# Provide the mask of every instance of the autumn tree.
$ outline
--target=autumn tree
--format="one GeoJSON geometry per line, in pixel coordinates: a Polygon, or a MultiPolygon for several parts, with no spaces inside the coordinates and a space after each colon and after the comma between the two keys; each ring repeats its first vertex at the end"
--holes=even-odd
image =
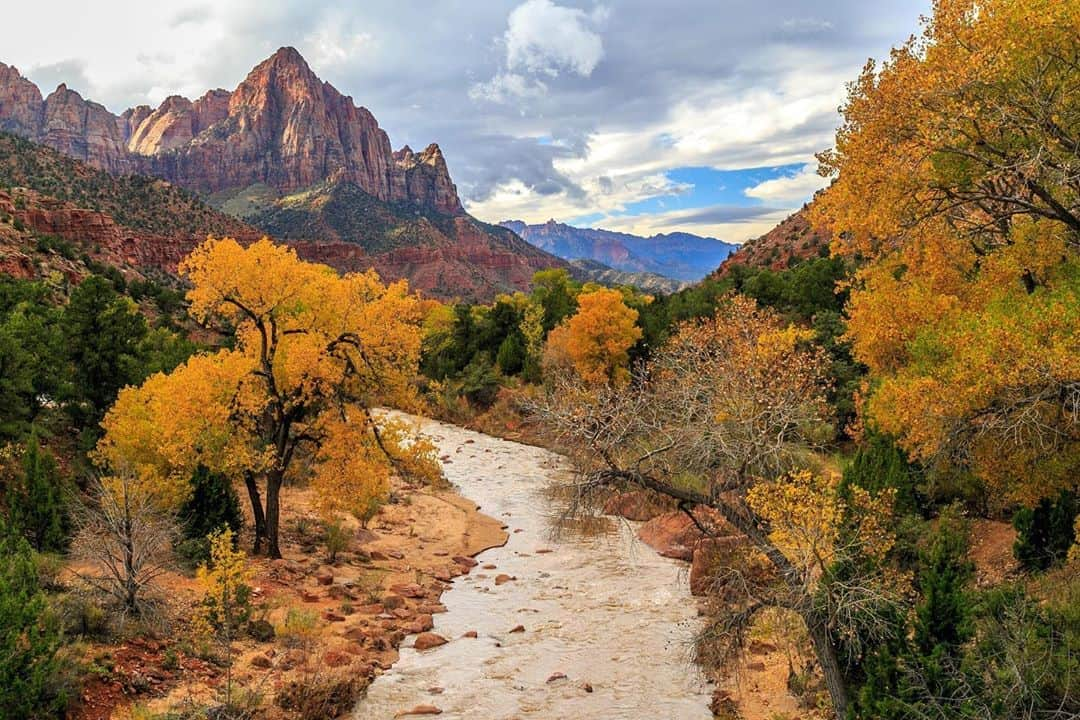
{"type": "Polygon", "coordinates": [[[245,554],[235,547],[232,529],[224,528],[209,535],[210,548],[209,562],[198,567],[196,578],[203,592],[203,598],[195,613],[194,620],[196,632],[203,637],[218,639],[225,654],[226,678],[224,692],[224,701],[226,708],[232,708],[232,678],[233,656],[232,643],[237,634],[250,619],[254,571],[249,565],[245,554]]]}
{"type": "Polygon", "coordinates": [[[856,359],[866,364],[874,378],[865,408],[870,426],[894,437],[913,460],[929,465],[965,466],[989,485],[998,502],[1035,502],[1062,489],[1076,489],[1080,471],[1080,155],[1080,4],[1055,0],[938,0],[922,34],[895,50],[885,64],[869,64],[850,91],[835,149],[821,155],[822,171],[836,180],[815,205],[814,221],[834,231],[834,251],[864,259],[850,292],[848,333],[856,359]]]}
{"type": "Polygon", "coordinates": [[[421,313],[417,299],[403,281],[384,286],[373,271],[340,275],[328,267],[299,260],[293,250],[262,240],[246,248],[231,239],[209,240],[182,262],[181,271],[193,285],[187,296],[192,316],[231,338],[234,348],[194,357],[171,373],[155,375],[140,387],[124,390],[102,424],[107,433],[97,448],[97,460],[112,467],[134,467],[167,489],[178,504],[190,490],[188,479],[199,464],[245,484],[254,516],[255,549],[279,558],[280,488],[292,472],[318,471],[319,457],[334,457],[333,442],[363,439],[378,449],[378,462],[398,473],[434,472],[428,461],[415,461],[416,444],[385,442],[373,408],[380,405],[409,405],[414,401],[413,379],[419,362],[421,313]],[[337,425],[344,420],[351,426],[346,434],[337,425]]]}
{"type": "Polygon", "coordinates": [[[714,578],[714,589],[728,609],[714,634],[734,649],[742,643],[752,619],[764,608],[781,608],[796,614],[804,622],[839,719],[845,716],[848,692],[834,644],[843,635],[872,640],[885,629],[872,608],[890,605],[896,593],[885,572],[868,572],[855,580],[831,583],[829,568],[850,556],[881,558],[892,544],[887,528],[893,493],[872,496],[861,489],[847,500],[838,493],[839,479],[812,466],[809,452],[833,436],[825,397],[827,359],[822,351],[806,342],[811,332],[784,325],[774,312],[757,307],[752,301],[735,295],[726,299],[713,318],[684,323],[623,388],[587,383],[572,373],[553,378],[549,399],[537,409],[571,449],[581,472],[580,497],[629,484],[671,497],[707,537],[737,533],[746,539],[750,554],[714,578]],[[743,571],[747,563],[760,571],[743,571]]]}
{"type": "Polygon", "coordinates": [[[578,311],[549,333],[545,361],[551,368],[551,372],[560,372],[567,364],[588,384],[624,385],[629,379],[629,350],[643,335],[636,323],[639,313],[625,304],[621,292],[610,289],[597,289],[578,295],[578,311]]]}

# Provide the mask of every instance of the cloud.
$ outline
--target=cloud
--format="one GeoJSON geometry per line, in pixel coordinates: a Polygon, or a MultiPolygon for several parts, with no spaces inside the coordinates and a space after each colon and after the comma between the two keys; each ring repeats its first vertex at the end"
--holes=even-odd
{"type": "Polygon", "coordinates": [[[31,67],[26,73],[28,78],[38,85],[44,95],[48,95],[53,90],[62,83],[91,100],[86,94],[93,89],[93,84],[86,74],[87,65],[83,60],[75,59],[66,59],[57,62],[31,67]]]}
{"type": "Polygon", "coordinates": [[[209,20],[212,14],[212,8],[208,5],[199,5],[185,8],[184,8],[175,13],[169,22],[170,27],[178,27],[187,24],[200,25],[209,20]]]}
{"type": "Polygon", "coordinates": [[[833,23],[824,19],[807,17],[805,18],[788,18],[783,21],[782,26],[784,31],[796,34],[804,34],[822,33],[832,31],[834,27],[833,23]]]}
{"type": "Polygon", "coordinates": [[[828,179],[818,175],[815,164],[808,164],[796,173],[786,176],[765,181],[744,190],[745,196],[769,203],[790,207],[799,205],[809,200],[815,192],[828,184],[828,179]]]}
{"type": "MultiPolygon", "coordinates": [[[[691,206],[695,203],[717,204],[665,182],[675,168],[697,167],[730,170],[813,163],[813,154],[831,145],[846,81],[855,78],[868,56],[880,57],[917,28],[917,17],[930,11],[930,0],[867,3],[863,0],[822,0],[809,12],[805,0],[747,3],[736,0],[619,0],[491,0],[487,2],[374,0],[345,4],[332,0],[173,0],[163,23],[138,0],[97,0],[86,13],[75,0],[39,0],[11,4],[4,19],[13,27],[51,31],[7,33],[0,60],[24,69],[47,92],[61,80],[117,113],[136,103],[159,104],[169,93],[197,97],[210,88],[234,88],[253,66],[284,44],[298,47],[318,75],[372,111],[396,147],[439,142],[466,206],[485,221],[517,216],[538,220],[599,215],[620,226],[677,230],[680,223],[717,221],[716,225],[686,225],[730,240],[749,234],[769,215],[738,221],[691,206]]],[[[811,184],[812,177],[798,191],[791,182],[758,183],[746,197],[736,184],[728,194],[752,206],[784,207],[811,184]]]]}
{"type": "Polygon", "coordinates": [[[789,210],[757,207],[749,208],[733,206],[717,206],[709,208],[670,211],[645,215],[605,217],[592,224],[607,229],[645,236],[678,231],[685,231],[716,238],[729,242],[740,243],[766,233],[790,214],[789,210]]]}
{"type": "Polygon", "coordinates": [[[359,55],[373,52],[376,39],[370,33],[348,30],[344,24],[335,22],[325,24],[306,36],[302,44],[307,51],[307,60],[312,67],[323,68],[344,65],[356,59],[359,55]]]}
{"type": "Polygon", "coordinates": [[[505,65],[488,81],[475,83],[469,90],[469,97],[475,100],[485,100],[495,103],[506,103],[519,99],[540,97],[548,92],[548,81],[569,73],[584,78],[590,77],[604,55],[602,38],[593,28],[608,18],[608,10],[601,5],[591,13],[554,4],[551,0],[528,0],[509,13],[506,30],[500,42],[505,46],[505,65]]]}
{"type": "Polygon", "coordinates": [[[528,0],[510,13],[505,37],[508,68],[556,77],[563,71],[569,71],[583,77],[589,76],[603,57],[603,45],[600,36],[590,28],[595,21],[606,17],[606,9],[590,15],[581,10],[556,5],[549,0],[528,0]]]}
{"type": "Polygon", "coordinates": [[[547,92],[548,86],[540,80],[532,79],[520,74],[511,72],[500,72],[489,81],[475,84],[468,89],[469,97],[475,100],[485,100],[495,103],[505,103],[522,99],[540,97],[547,92]]]}

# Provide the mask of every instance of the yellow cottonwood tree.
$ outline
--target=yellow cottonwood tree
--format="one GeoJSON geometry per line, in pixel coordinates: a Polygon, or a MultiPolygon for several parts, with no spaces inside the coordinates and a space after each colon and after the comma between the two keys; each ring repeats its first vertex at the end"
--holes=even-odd
{"type": "Polygon", "coordinates": [[[820,156],[823,172],[836,180],[814,205],[814,220],[834,231],[834,250],[868,260],[856,276],[850,297],[848,334],[856,358],[867,365],[874,377],[865,410],[868,422],[896,438],[909,454],[923,461],[962,465],[976,472],[1000,500],[1033,502],[1064,487],[1080,488],[1080,176],[1080,3],[1055,0],[937,0],[922,34],[894,51],[881,67],[870,63],[851,88],[835,149],[820,156]]]}
{"type": "Polygon", "coordinates": [[[412,382],[420,358],[420,305],[404,281],[384,286],[374,272],[338,275],[332,268],[299,260],[293,251],[264,239],[245,248],[232,239],[209,239],[183,262],[180,269],[193,286],[188,295],[192,317],[234,338],[236,348],[194,358],[170,375],[155,375],[141,387],[126,389],[103,423],[106,432],[97,450],[99,460],[113,466],[134,466],[181,491],[182,481],[199,462],[245,483],[255,519],[255,550],[279,557],[280,488],[297,457],[333,457],[336,443],[362,441],[380,452],[369,454],[370,465],[429,477],[438,472],[422,443],[387,445],[371,408],[383,404],[410,407],[415,401],[412,382]],[[350,431],[342,432],[335,423],[347,419],[350,431]]]}
{"type": "Polygon", "coordinates": [[[562,365],[568,362],[582,379],[591,384],[623,385],[630,379],[628,350],[642,337],[642,331],[636,324],[638,312],[624,304],[622,293],[616,290],[602,288],[578,295],[578,312],[550,332],[547,342],[549,365],[562,365]]]}

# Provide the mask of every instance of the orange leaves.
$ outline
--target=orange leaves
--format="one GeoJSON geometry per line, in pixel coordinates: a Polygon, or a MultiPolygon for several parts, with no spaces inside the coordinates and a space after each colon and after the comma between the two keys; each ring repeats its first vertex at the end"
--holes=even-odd
{"type": "Polygon", "coordinates": [[[619,290],[600,289],[578,295],[578,312],[551,332],[547,342],[546,363],[551,369],[570,366],[587,383],[595,385],[608,384],[616,386],[625,385],[630,376],[628,368],[629,359],[628,350],[642,337],[642,330],[636,326],[638,312],[626,306],[619,290]]]}
{"type": "Polygon", "coordinates": [[[909,454],[924,461],[963,465],[990,484],[993,495],[1002,500],[1038,498],[1080,477],[1080,349],[1077,307],[1080,302],[1080,190],[1076,152],[1080,136],[1080,3],[1055,0],[937,0],[921,35],[902,46],[880,68],[870,64],[851,87],[835,149],[821,156],[822,169],[836,180],[814,205],[813,220],[835,232],[834,250],[869,260],[856,277],[850,298],[848,333],[855,357],[868,366],[874,377],[866,420],[897,437],[909,454]]]}

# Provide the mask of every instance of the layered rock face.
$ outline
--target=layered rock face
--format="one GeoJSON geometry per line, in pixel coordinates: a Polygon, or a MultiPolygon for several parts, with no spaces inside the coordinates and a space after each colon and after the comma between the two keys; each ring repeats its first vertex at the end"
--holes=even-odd
{"type": "Polygon", "coordinates": [[[89,163],[111,172],[121,173],[134,171],[135,163],[126,150],[121,122],[103,106],[83,99],[79,94],[62,84],[44,100],[35,85],[21,76],[15,68],[0,63],[0,130],[14,133],[52,147],[69,156],[89,163]]]}
{"type": "Polygon", "coordinates": [[[204,194],[263,183],[285,194],[329,179],[353,182],[369,194],[385,202],[412,202],[448,215],[464,212],[441,152],[435,144],[416,155],[408,147],[396,154],[373,115],[318,78],[295,49],[284,47],[254,69],[234,91],[214,90],[193,102],[176,95],[154,110],[142,105],[117,116],[62,85],[43,101],[37,88],[13,68],[0,64],[0,128],[23,136],[110,172],[137,172],[158,176],[204,194]]]}

